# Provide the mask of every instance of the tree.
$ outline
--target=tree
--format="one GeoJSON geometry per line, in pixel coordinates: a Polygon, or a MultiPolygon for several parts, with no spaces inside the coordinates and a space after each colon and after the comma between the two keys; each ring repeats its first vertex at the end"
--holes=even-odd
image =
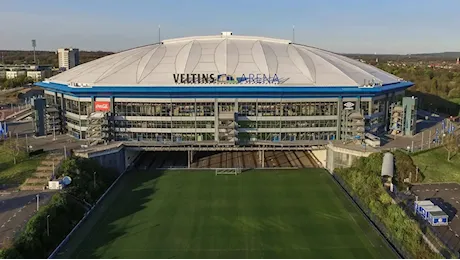
{"type": "Polygon", "coordinates": [[[459,137],[455,135],[455,133],[452,134],[449,134],[445,136],[443,141],[444,143],[444,147],[448,152],[447,160],[448,160],[449,162],[452,157],[458,150],[458,145],[459,147],[458,140],[459,137]]]}
{"type": "Polygon", "coordinates": [[[3,147],[2,147],[13,159],[14,164],[21,161],[27,157],[27,153],[25,147],[26,147],[24,141],[17,138],[12,138],[5,140],[3,143],[3,147]]]}

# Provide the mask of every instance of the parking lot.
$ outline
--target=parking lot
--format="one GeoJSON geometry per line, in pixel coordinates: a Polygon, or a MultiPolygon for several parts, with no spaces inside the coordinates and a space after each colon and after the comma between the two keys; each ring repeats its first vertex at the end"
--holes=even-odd
{"type": "Polygon", "coordinates": [[[458,212],[460,208],[460,184],[456,183],[445,183],[441,184],[419,184],[415,185],[411,188],[411,192],[418,197],[418,200],[431,200],[436,205],[440,207],[449,217],[449,225],[441,227],[434,227],[440,238],[443,242],[447,244],[456,251],[460,251],[460,220],[458,212]]]}

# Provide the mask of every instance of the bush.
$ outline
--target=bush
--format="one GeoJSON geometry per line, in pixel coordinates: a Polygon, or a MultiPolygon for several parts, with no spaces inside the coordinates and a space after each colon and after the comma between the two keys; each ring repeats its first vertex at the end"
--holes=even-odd
{"type": "MultiPolygon", "coordinates": [[[[439,256],[433,252],[423,240],[420,228],[417,222],[409,217],[398,205],[394,204],[392,199],[383,187],[380,176],[380,171],[382,162],[383,154],[374,154],[367,158],[361,158],[353,163],[352,167],[344,169],[337,169],[336,174],[340,176],[348,185],[352,189],[352,193],[360,198],[365,205],[386,228],[389,233],[386,235],[396,241],[400,248],[415,258],[438,258],[439,256]]],[[[403,154],[395,153],[397,174],[404,177],[403,172],[414,169],[412,161],[403,154]]]]}
{"type": "Polygon", "coordinates": [[[72,182],[66,190],[71,194],[80,199],[92,204],[96,202],[101,195],[102,195],[118,176],[117,171],[110,169],[103,168],[97,161],[90,159],[73,157],[64,161],[62,164],[58,175],[63,176],[68,176],[72,178],[72,182]],[[94,179],[96,183],[94,184],[94,179]]]}

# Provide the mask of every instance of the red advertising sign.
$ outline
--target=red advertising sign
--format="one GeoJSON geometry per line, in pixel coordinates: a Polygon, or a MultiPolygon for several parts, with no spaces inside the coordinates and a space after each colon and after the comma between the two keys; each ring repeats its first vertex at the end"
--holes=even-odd
{"type": "Polygon", "coordinates": [[[101,111],[105,112],[110,111],[110,102],[102,101],[97,101],[94,103],[95,109],[95,111],[101,111]]]}

